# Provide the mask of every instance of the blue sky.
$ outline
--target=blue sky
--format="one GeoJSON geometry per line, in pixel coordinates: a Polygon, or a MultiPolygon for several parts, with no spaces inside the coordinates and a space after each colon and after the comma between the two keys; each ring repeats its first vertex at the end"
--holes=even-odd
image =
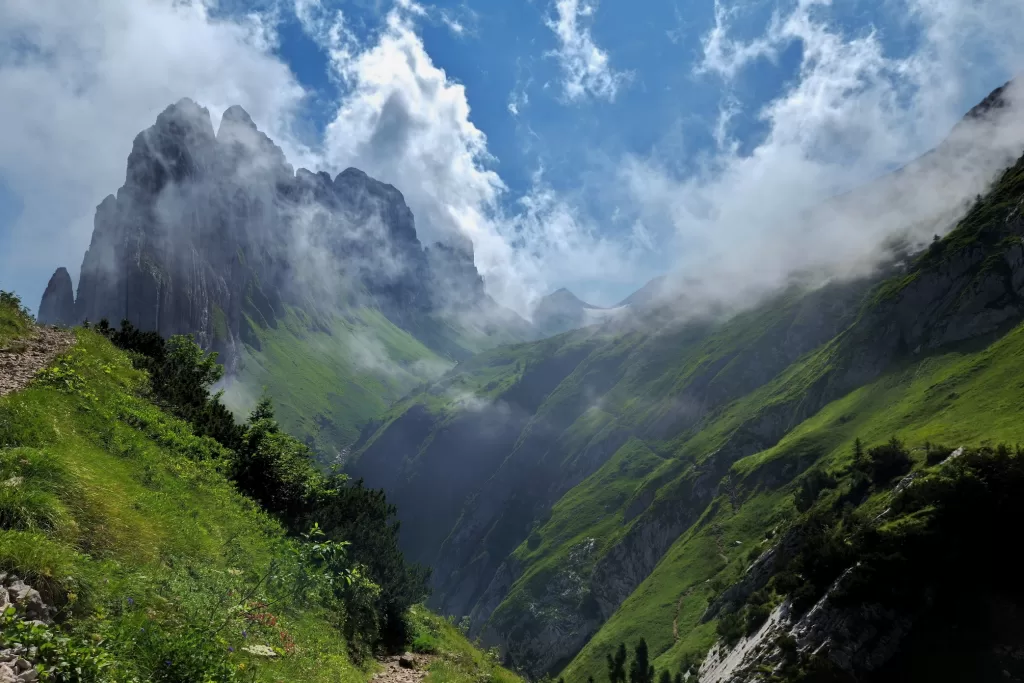
{"type": "Polygon", "coordinates": [[[333,170],[356,164],[406,193],[425,241],[461,231],[476,244],[478,265],[496,297],[523,312],[545,292],[565,285],[600,306],[613,304],[654,276],[676,268],[729,288],[756,263],[767,273],[756,286],[771,287],[793,270],[829,263],[838,247],[863,257],[886,235],[820,225],[824,237],[794,248],[793,216],[806,207],[894,168],[939,142],[964,112],[1020,68],[1022,53],[1012,29],[1024,15],[1017,0],[993,0],[980,9],[970,0],[902,0],[831,2],[824,0],[600,0],[471,0],[416,3],[411,0],[191,0],[174,4],[166,0],[83,0],[70,10],[20,3],[0,8],[0,85],[19,105],[0,105],[0,287],[19,290],[33,305],[53,268],[64,264],[75,274],[88,240],[92,207],[121,183],[131,138],[168,103],[187,95],[210,107],[216,118],[228,104],[241,103],[297,164],[333,170]]]}

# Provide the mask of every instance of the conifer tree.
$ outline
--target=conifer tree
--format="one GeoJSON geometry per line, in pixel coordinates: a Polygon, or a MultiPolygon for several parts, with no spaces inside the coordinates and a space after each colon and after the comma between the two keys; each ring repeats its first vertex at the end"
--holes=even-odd
{"type": "Polygon", "coordinates": [[[630,683],[654,683],[655,677],[654,667],[650,665],[648,647],[645,640],[642,637],[635,647],[634,657],[630,669],[629,679],[630,683]]]}
{"type": "Polygon", "coordinates": [[[620,643],[615,655],[607,654],[607,664],[609,679],[610,683],[626,683],[626,672],[625,667],[627,656],[626,648],[624,643],[620,643]]]}
{"type": "Polygon", "coordinates": [[[662,670],[659,676],[659,683],[672,683],[672,676],[668,670],[662,670]]]}

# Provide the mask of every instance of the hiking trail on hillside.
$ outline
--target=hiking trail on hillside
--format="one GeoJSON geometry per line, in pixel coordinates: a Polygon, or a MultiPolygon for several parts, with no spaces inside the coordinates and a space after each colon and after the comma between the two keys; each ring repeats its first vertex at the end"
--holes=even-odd
{"type": "Polygon", "coordinates": [[[373,675],[372,683],[418,683],[424,679],[428,673],[427,669],[434,658],[426,655],[407,653],[403,655],[388,657],[380,660],[383,669],[373,675]]]}
{"type": "Polygon", "coordinates": [[[6,348],[0,348],[0,396],[22,389],[33,379],[38,371],[46,367],[58,356],[66,351],[74,343],[74,336],[70,331],[49,327],[36,327],[31,337],[13,340],[6,348]]]}

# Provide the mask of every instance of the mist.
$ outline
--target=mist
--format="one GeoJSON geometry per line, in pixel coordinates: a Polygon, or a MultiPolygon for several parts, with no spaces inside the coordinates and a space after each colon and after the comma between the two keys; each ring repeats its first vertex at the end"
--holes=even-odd
{"type": "Polygon", "coordinates": [[[977,196],[1024,153],[1024,116],[1020,83],[1012,83],[1003,94],[1003,106],[963,119],[965,94],[979,90],[966,60],[985,49],[992,74],[1015,74],[1024,62],[1024,46],[1009,27],[1024,19],[1024,6],[1014,2],[971,3],[954,0],[909,0],[895,4],[920,31],[921,44],[906,56],[888,56],[876,30],[853,38],[829,18],[829,1],[803,0],[773,14],[762,35],[750,41],[732,40],[729,31],[738,7],[716,2],[716,26],[704,36],[702,57],[694,77],[720,79],[724,92],[714,152],[701,159],[695,172],[679,173],[665,159],[631,157],[620,174],[643,221],[672,225],[677,264],[664,295],[679,302],[681,315],[744,308],[798,280],[812,288],[835,278],[859,277],[951,230],[977,196]],[[767,129],[762,142],[747,152],[730,131],[738,111],[728,89],[759,62],[773,60],[794,43],[803,49],[798,79],[756,114],[767,129]]]}

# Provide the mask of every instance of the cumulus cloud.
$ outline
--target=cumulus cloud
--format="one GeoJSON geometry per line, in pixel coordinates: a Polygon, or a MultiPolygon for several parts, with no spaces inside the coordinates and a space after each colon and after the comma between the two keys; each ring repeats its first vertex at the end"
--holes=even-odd
{"type": "Polygon", "coordinates": [[[0,252],[0,273],[5,287],[16,287],[31,300],[40,293],[55,265],[66,265],[75,273],[90,239],[95,206],[124,181],[125,162],[136,134],[150,125],[161,110],[186,95],[208,106],[216,117],[231,104],[243,104],[284,147],[297,164],[309,158],[308,150],[293,140],[289,130],[306,94],[285,65],[271,55],[276,39],[273,22],[262,14],[243,14],[228,18],[215,18],[209,5],[201,0],[157,1],[77,0],[73,2],[40,2],[36,0],[6,0],[0,4],[0,93],[0,177],[23,202],[23,211],[8,232],[0,252]]]}
{"type": "Polygon", "coordinates": [[[796,273],[815,273],[819,278],[864,273],[886,256],[895,239],[917,244],[951,228],[956,215],[1024,150],[1024,116],[1017,105],[996,124],[974,122],[960,125],[938,153],[893,176],[882,177],[941,142],[962,116],[969,78],[978,78],[977,62],[968,75],[964,57],[984,52],[991,76],[1014,73],[1024,62],[1024,45],[1011,34],[1024,16],[1024,6],[1014,0],[995,0],[981,5],[967,0],[904,0],[900,7],[921,38],[911,55],[890,55],[876,30],[849,36],[832,17],[828,0],[799,0],[770,18],[762,35],[746,40],[731,38],[730,9],[718,3],[713,27],[705,37],[703,58],[696,68],[699,77],[720,79],[725,93],[715,135],[718,150],[694,170],[682,174],[657,158],[630,158],[622,174],[637,208],[648,223],[662,221],[675,226],[680,275],[690,301],[703,298],[711,302],[741,304],[784,285],[796,273]],[[740,109],[729,93],[732,82],[758,59],[772,59],[796,43],[803,52],[797,75],[778,97],[754,111],[768,131],[760,142],[743,151],[732,134],[731,121],[740,109]]]}
{"type": "MultiPolygon", "coordinates": [[[[502,302],[526,315],[534,301],[547,292],[553,276],[570,280],[582,276],[625,277],[631,252],[600,236],[591,222],[537,175],[531,191],[507,208],[508,190],[493,166],[485,134],[473,124],[465,89],[434,64],[417,33],[414,21],[417,16],[400,6],[388,13],[383,30],[372,40],[362,45],[340,29],[320,33],[345,92],[334,120],[327,127],[324,149],[326,163],[334,169],[355,166],[401,189],[413,212],[423,241],[444,240],[450,235],[461,235],[473,241],[477,263],[490,293],[502,302]]],[[[344,26],[344,16],[335,16],[334,27],[344,26]]]]}
{"type": "Polygon", "coordinates": [[[562,88],[564,96],[570,101],[577,101],[587,97],[612,101],[630,77],[629,73],[613,69],[607,52],[599,47],[594,40],[588,24],[596,11],[595,5],[583,0],[555,0],[555,15],[546,21],[547,26],[556,36],[560,47],[550,53],[558,59],[563,73],[562,88]]]}

